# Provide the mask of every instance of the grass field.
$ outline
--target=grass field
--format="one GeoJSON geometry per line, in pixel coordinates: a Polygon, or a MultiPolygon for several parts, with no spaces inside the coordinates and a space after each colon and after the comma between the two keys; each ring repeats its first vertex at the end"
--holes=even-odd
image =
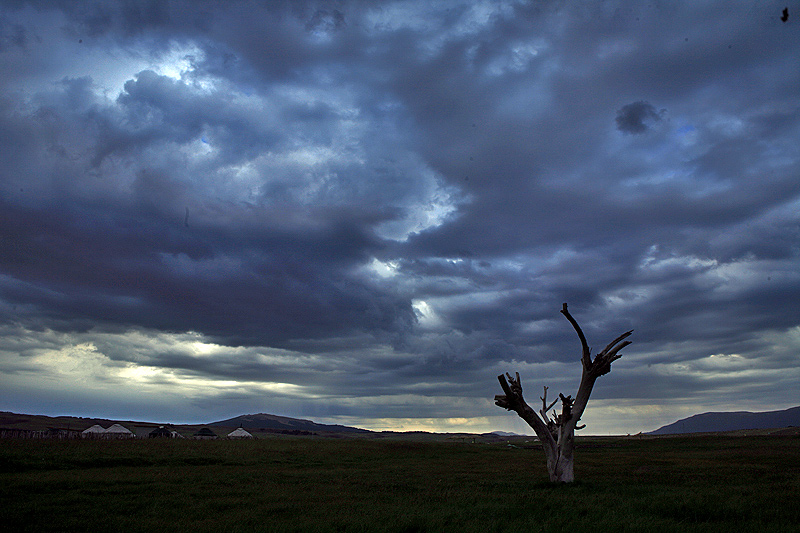
{"type": "Polygon", "coordinates": [[[268,438],[249,441],[147,440],[112,441],[0,440],[0,523],[6,531],[410,531],[800,531],[800,437],[681,437],[653,439],[581,439],[576,454],[576,483],[565,486],[548,483],[542,450],[496,444],[485,444],[309,438],[268,438]]]}

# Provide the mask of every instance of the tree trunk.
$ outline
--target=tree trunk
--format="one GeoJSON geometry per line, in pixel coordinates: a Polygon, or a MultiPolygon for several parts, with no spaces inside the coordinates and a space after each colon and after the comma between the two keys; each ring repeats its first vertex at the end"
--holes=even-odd
{"type": "Polygon", "coordinates": [[[609,372],[611,363],[621,357],[620,350],[632,342],[624,340],[633,333],[629,330],[610,343],[592,361],[589,347],[581,329],[568,310],[565,302],[561,311],[573,326],[581,342],[582,348],[581,362],[583,367],[581,380],[575,400],[568,396],[558,395],[562,405],[561,413],[550,418],[547,413],[556,403],[547,404],[547,386],[543,389],[541,417],[524,400],[519,374],[512,378],[510,374],[497,376],[505,395],[494,396],[496,405],[514,411],[532,427],[541,442],[546,455],[548,472],[551,482],[574,482],[574,460],[575,430],[584,427],[576,425],[583,414],[596,379],[609,372]]]}
{"type": "Polygon", "coordinates": [[[574,481],[574,435],[563,435],[563,441],[554,449],[550,448],[549,453],[547,447],[545,450],[547,458],[547,465],[550,482],[570,482],[574,481]]]}

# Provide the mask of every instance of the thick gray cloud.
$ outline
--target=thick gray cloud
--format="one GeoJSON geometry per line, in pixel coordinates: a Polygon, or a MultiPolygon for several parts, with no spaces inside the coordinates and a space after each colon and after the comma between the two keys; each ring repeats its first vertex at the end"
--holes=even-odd
{"type": "Polygon", "coordinates": [[[779,4],[642,5],[623,2],[567,5],[532,2],[185,2],[6,2],[0,10],[0,131],[0,288],[2,408],[39,411],[95,414],[111,390],[129,390],[114,410],[175,417],[177,401],[188,420],[263,410],[372,427],[520,429],[491,404],[497,372],[520,369],[531,391],[545,384],[569,393],[577,378],[577,339],[557,312],[566,300],[593,342],[601,343],[633,327],[635,343],[597,390],[597,431],[637,431],[708,407],[765,408],[796,404],[796,392],[784,376],[798,376],[800,197],[800,74],[795,65],[800,39],[793,21],[781,22],[779,4]],[[150,386],[162,390],[170,410],[138,394],[150,386]]]}
{"type": "Polygon", "coordinates": [[[645,133],[649,127],[648,124],[661,121],[666,110],[659,111],[650,103],[643,101],[638,101],[633,103],[625,105],[617,111],[616,121],[617,129],[623,132],[634,134],[638,134],[645,133]]]}

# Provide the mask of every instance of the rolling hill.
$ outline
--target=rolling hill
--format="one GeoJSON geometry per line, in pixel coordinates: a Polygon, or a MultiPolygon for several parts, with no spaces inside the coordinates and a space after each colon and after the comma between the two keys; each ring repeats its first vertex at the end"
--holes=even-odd
{"type": "Polygon", "coordinates": [[[256,414],[241,415],[230,419],[214,422],[206,425],[217,427],[242,427],[248,430],[256,430],[260,429],[271,430],[293,430],[315,432],[362,433],[372,433],[367,430],[341,425],[332,425],[316,423],[309,420],[298,419],[262,413],[256,414]]]}
{"type": "Polygon", "coordinates": [[[779,428],[793,426],[800,426],[800,406],[784,410],[764,412],[710,412],[694,415],[646,433],[650,435],[661,435],[706,432],[719,432],[754,429],[779,428]]]}

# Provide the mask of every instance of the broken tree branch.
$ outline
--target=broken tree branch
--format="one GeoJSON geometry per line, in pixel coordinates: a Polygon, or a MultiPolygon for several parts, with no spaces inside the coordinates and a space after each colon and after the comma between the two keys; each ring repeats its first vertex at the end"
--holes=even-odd
{"type": "Polygon", "coordinates": [[[509,373],[499,375],[498,380],[505,394],[495,396],[495,404],[508,410],[513,410],[532,427],[539,438],[546,446],[555,449],[555,442],[547,423],[540,418],[537,414],[525,401],[522,392],[522,387],[518,371],[513,378],[509,373]]]}
{"type": "Polygon", "coordinates": [[[562,307],[561,313],[566,317],[575,330],[580,340],[582,347],[582,353],[581,360],[584,368],[589,368],[591,365],[590,348],[586,340],[585,336],[576,320],[571,315],[568,310],[567,303],[565,302],[562,307]]]}
{"type": "Polygon", "coordinates": [[[544,389],[543,396],[539,398],[542,400],[543,406],[542,410],[540,410],[541,416],[547,423],[549,420],[547,413],[553,406],[557,403],[558,399],[554,400],[548,407],[547,402],[547,393],[548,387],[544,385],[544,389]]]}
{"type": "Polygon", "coordinates": [[[631,330],[618,337],[606,346],[595,358],[590,368],[591,373],[595,378],[610,372],[610,366],[612,362],[623,356],[619,351],[633,342],[624,340],[634,332],[631,330]]]}

